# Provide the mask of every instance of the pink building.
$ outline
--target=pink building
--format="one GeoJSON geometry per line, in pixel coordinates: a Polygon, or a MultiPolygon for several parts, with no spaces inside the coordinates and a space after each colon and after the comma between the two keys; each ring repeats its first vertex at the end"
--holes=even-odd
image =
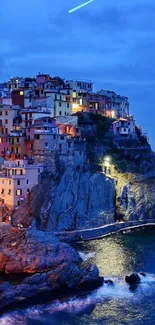
{"type": "Polygon", "coordinates": [[[50,81],[51,77],[50,79],[50,75],[46,74],[40,74],[36,76],[36,82],[39,84],[43,84],[48,81],[50,81]]]}
{"type": "Polygon", "coordinates": [[[115,137],[122,138],[127,138],[134,139],[138,136],[136,136],[135,127],[135,120],[131,118],[127,119],[121,118],[120,119],[114,122],[113,125],[113,132],[115,137]]]}
{"type": "Polygon", "coordinates": [[[7,205],[9,209],[13,209],[21,205],[21,204],[25,199],[30,190],[36,185],[37,185],[38,181],[39,174],[43,172],[43,167],[39,165],[30,165],[27,160],[23,159],[24,160],[6,161],[5,160],[3,167],[2,172],[0,175],[0,200],[1,204],[5,204],[7,205]]]}

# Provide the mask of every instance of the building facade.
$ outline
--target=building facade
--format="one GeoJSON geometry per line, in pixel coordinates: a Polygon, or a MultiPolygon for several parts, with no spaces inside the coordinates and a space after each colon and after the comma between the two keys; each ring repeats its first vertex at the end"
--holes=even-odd
{"type": "Polygon", "coordinates": [[[7,205],[9,209],[14,209],[22,204],[22,202],[26,199],[27,195],[32,188],[36,185],[38,184],[38,179],[39,175],[43,172],[43,167],[39,165],[29,165],[27,160],[23,159],[24,160],[4,161],[4,165],[2,167],[2,171],[0,175],[0,202],[1,204],[5,204],[7,205]]]}

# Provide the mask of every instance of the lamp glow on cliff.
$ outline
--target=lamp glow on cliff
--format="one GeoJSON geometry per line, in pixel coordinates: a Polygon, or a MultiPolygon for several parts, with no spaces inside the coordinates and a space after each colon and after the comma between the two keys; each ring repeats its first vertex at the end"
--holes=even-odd
{"type": "Polygon", "coordinates": [[[105,158],[105,162],[109,162],[110,164],[111,160],[111,157],[110,156],[106,156],[105,158]]]}
{"type": "Polygon", "coordinates": [[[104,159],[104,166],[106,167],[110,167],[111,159],[111,157],[110,156],[106,156],[104,159]]]}
{"type": "Polygon", "coordinates": [[[112,118],[115,118],[115,111],[113,109],[111,116],[112,114],[112,118]]]}

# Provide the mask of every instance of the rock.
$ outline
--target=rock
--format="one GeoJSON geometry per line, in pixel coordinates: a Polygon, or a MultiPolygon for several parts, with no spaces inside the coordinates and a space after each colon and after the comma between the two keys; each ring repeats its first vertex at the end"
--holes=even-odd
{"type": "Polygon", "coordinates": [[[142,272],[139,273],[139,274],[144,277],[146,277],[146,273],[142,272]]]}
{"type": "Polygon", "coordinates": [[[53,299],[57,298],[62,295],[66,296],[73,293],[86,292],[96,289],[102,285],[104,280],[102,277],[99,277],[96,267],[88,263],[76,264],[71,262],[66,264],[65,262],[54,269],[44,274],[39,273],[27,278],[19,285],[15,286],[11,286],[4,291],[0,295],[0,312],[8,311],[9,309],[22,308],[27,307],[32,304],[44,303],[49,299],[53,299]]]}
{"type": "Polygon", "coordinates": [[[112,223],[114,220],[115,211],[114,207],[115,197],[115,183],[114,179],[110,178],[99,172],[93,173],[89,171],[87,172],[78,171],[67,169],[62,178],[58,187],[57,187],[54,200],[49,211],[48,230],[61,231],[67,230],[69,231],[79,229],[89,228],[101,226],[108,223],[112,223]]]}
{"type": "Polygon", "coordinates": [[[136,290],[138,286],[141,281],[141,280],[138,274],[134,273],[129,276],[126,276],[125,279],[126,283],[128,283],[130,285],[129,290],[134,291],[136,290]]]}
{"type": "Polygon", "coordinates": [[[114,285],[113,281],[108,279],[109,280],[104,280],[104,283],[109,285],[110,286],[114,286],[114,285]]]}
{"type": "Polygon", "coordinates": [[[5,283],[1,283],[0,286],[0,293],[1,293],[9,288],[10,286],[9,282],[3,282],[5,283]]]}
{"type": "Polygon", "coordinates": [[[33,274],[27,277],[22,283],[16,286],[11,286],[7,283],[0,285],[0,310],[1,312],[20,307],[23,308],[32,304],[47,301],[48,299],[56,298],[60,295],[66,295],[77,292],[93,290],[97,288],[103,284],[104,278],[99,276],[99,272],[96,266],[87,262],[83,262],[81,257],[72,247],[65,243],[59,241],[55,235],[51,233],[34,230],[16,229],[10,226],[4,228],[0,224],[0,231],[3,230],[3,235],[0,242],[1,272],[6,273],[18,273],[33,274]],[[15,241],[19,245],[12,245],[15,241]]]}

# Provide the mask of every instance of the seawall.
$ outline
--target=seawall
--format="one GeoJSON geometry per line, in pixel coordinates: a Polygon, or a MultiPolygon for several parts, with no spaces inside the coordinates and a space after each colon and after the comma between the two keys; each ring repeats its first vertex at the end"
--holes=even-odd
{"type": "Polygon", "coordinates": [[[80,241],[86,241],[103,238],[104,237],[119,233],[124,231],[137,229],[140,228],[155,227],[155,219],[151,219],[149,220],[135,221],[119,222],[111,224],[96,228],[82,230],[72,231],[59,232],[55,232],[55,235],[59,237],[60,240],[68,243],[72,243],[80,241]]]}

